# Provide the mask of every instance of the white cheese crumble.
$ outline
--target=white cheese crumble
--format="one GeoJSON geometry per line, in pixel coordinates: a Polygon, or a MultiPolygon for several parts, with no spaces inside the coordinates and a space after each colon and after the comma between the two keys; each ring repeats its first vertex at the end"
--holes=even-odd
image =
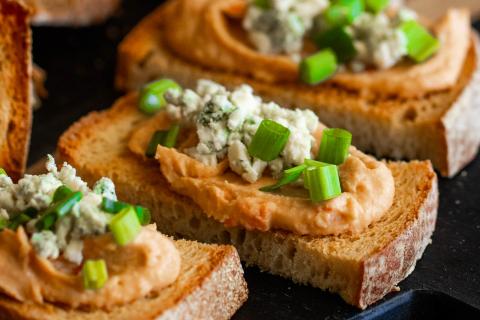
{"type": "Polygon", "coordinates": [[[71,213],[57,220],[52,231],[48,230],[40,231],[35,230],[35,225],[39,217],[30,220],[26,225],[26,230],[31,236],[31,242],[37,254],[45,258],[57,259],[61,253],[65,259],[77,264],[81,264],[83,257],[83,238],[90,235],[102,234],[106,232],[111,215],[101,210],[102,196],[113,200],[117,199],[113,182],[107,178],[100,179],[94,186],[94,191],[90,190],[86,182],[76,175],[76,170],[66,162],[58,171],[54,158],[49,155],[46,165],[48,173],[40,175],[25,175],[16,185],[6,176],[0,176],[0,216],[4,218],[11,218],[30,208],[36,209],[40,212],[46,209],[51,205],[55,191],[60,185],[65,185],[74,191],[79,191],[83,192],[83,197],[72,209],[71,213]]]}
{"type": "Polygon", "coordinates": [[[406,17],[411,18],[408,14],[398,15],[394,18],[390,18],[384,13],[380,13],[376,15],[368,13],[362,13],[349,28],[354,40],[354,45],[357,51],[356,55],[351,63],[352,71],[362,71],[368,66],[373,66],[379,69],[386,69],[391,67],[403,58],[407,53],[407,40],[404,34],[399,27],[406,17]]]}
{"type": "Polygon", "coordinates": [[[304,36],[312,26],[314,17],[320,13],[327,7],[329,2],[325,0],[269,0],[270,9],[265,10],[253,4],[249,5],[246,15],[243,21],[243,25],[248,34],[249,39],[259,52],[268,54],[275,53],[298,54],[302,48],[304,36]]]}
{"type": "Polygon", "coordinates": [[[58,258],[59,254],[59,249],[57,243],[57,236],[51,231],[48,230],[34,233],[31,238],[31,242],[33,247],[37,253],[39,255],[44,258],[49,258],[54,259],[58,258]]]}
{"type": "Polygon", "coordinates": [[[225,87],[211,81],[199,80],[196,93],[188,89],[181,94],[167,94],[166,98],[168,102],[167,111],[170,117],[176,121],[188,126],[196,125],[196,131],[199,141],[196,146],[185,150],[186,153],[207,165],[212,166],[227,157],[232,170],[251,183],[257,181],[268,166],[274,176],[278,177],[284,169],[303,163],[305,159],[311,159],[311,151],[314,141],[313,133],[316,129],[319,123],[317,116],[312,111],[297,109],[293,110],[285,109],[272,102],[263,102],[260,97],[254,95],[251,87],[247,85],[240,86],[232,91],[228,91],[225,87]],[[270,119],[290,129],[290,137],[284,149],[278,158],[268,163],[250,156],[247,149],[260,124],[263,119],[270,119]],[[183,95],[192,95],[192,92],[198,96],[195,105],[186,104],[183,95]]]}

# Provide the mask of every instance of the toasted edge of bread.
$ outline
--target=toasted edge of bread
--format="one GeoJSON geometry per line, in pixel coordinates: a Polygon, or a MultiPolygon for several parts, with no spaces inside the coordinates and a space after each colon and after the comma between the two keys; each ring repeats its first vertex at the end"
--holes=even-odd
{"type": "Polygon", "coordinates": [[[121,0],[64,0],[64,2],[47,0],[22,0],[33,10],[32,25],[39,25],[62,26],[76,26],[78,27],[96,24],[103,22],[115,12],[121,4],[121,0]]]}
{"type": "Polygon", "coordinates": [[[29,11],[22,5],[16,1],[10,0],[0,0],[0,97],[1,101],[0,108],[0,164],[15,181],[23,175],[26,166],[30,137],[32,112],[31,107],[31,76],[32,72],[31,51],[31,34],[29,24],[29,11]]]}
{"type": "Polygon", "coordinates": [[[192,241],[179,240],[175,242],[182,258],[181,273],[175,283],[153,295],[123,306],[117,307],[110,311],[97,310],[93,311],[85,310],[73,310],[47,303],[42,304],[28,303],[22,303],[0,295],[0,319],[14,320],[19,319],[76,319],[80,320],[93,319],[155,319],[159,320],[174,319],[229,319],[247,299],[248,291],[243,275],[243,271],[237,251],[231,246],[207,245],[192,241]]]}
{"type": "Polygon", "coordinates": [[[111,109],[100,112],[93,112],[72,125],[60,138],[57,150],[58,159],[67,161],[76,167],[80,176],[91,182],[104,175],[113,179],[120,197],[130,201],[135,201],[150,208],[160,230],[164,233],[205,242],[230,243],[236,247],[242,259],[249,265],[256,265],[263,270],[291,279],[298,283],[308,284],[340,294],[345,301],[360,308],[364,308],[380,299],[389,292],[414,269],[416,261],[420,258],[429,242],[435,226],[438,203],[438,193],[437,178],[429,161],[397,162],[387,163],[395,178],[396,192],[393,206],[383,217],[358,236],[346,234],[339,236],[313,237],[302,236],[280,231],[259,232],[236,228],[229,228],[210,218],[188,198],[179,195],[170,190],[155,161],[146,161],[130,152],[127,145],[132,130],[146,119],[136,108],[137,95],[131,94],[119,100],[111,109]]]}
{"type": "Polygon", "coordinates": [[[379,157],[389,157],[397,159],[429,159],[442,175],[448,177],[454,176],[476,156],[480,143],[480,122],[475,120],[480,116],[480,51],[477,34],[473,35],[471,49],[458,84],[450,90],[434,92],[423,98],[397,100],[391,97],[381,98],[376,101],[370,97],[363,98],[361,93],[356,93],[336,87],[320,86],[314,88],[300,84],[270,84],[235,74],[201,67],[182,59],[170,50],[162,40],[162,16],[167,7],[162,5],[138,24],[119,45],[116,85],[120,90],[138,89],[142,85],[159,77],[170,77],[191,88],[199,78],[207,78],[231,86],[248,83],[265,98],[271,99],[284,106],[308,107],[317,112],[322,122],[331,127],[343,127],[353,132],[355,145],[361,150],[375,153],[379,157]],[[425,107],[432,110],[432,115],[423,120],[420,114],[425,107]],[[431,97],[437,97],[436,101],[430,102],[431,97]],[[437,105],[440,99],[444,105],[437,105]]]}

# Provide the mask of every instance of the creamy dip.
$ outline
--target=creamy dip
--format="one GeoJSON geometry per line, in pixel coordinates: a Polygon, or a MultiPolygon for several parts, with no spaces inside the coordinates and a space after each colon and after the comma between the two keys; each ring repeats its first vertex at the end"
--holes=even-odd
{"type": "MultiPolygon", "coordinates": [[[[178,141],[177,148],[158,147],[156,157],[160,165],[160,169],[174,191],[187,197],[200,206],[207,215],[229,226],[237,226],[264,231],[281,229],[301,234],[322,235],[360,232],[383,215],[392,205],[394,194],[394,182],[391,172],[385,164],[363,154],[352,147],[348,159],[338,168],[343,193],[336,198],[319,203],[312,203],[302,184],[289,185],[278,193],[261,192],[260,188],[275,183],[274,175],[268,174],[276,169],[271,163],[258,164],[260,160],[251,157],[246,150],[251,132],[244,133],[220,129],[220,148],[211,149],[212,158],[198,154],[198,147],[211,138],[215,139],[219,127],[226,128],[235,110],[244,115],[244,120],[236,123],[249,125],[247,116],[262,115],[266,118],[271,117],[300,132],[290,142],[294,149],[274,160],[283,169],[303,162],[316,154],[324,127],[315,116],[295,110],[287,110],[276,105],[268,110],[275,110],[269,115],[263,113],[261,105],[269,105],[253,94],[250,87],[243,85],[230,92],[216,83],[201,81],[196,91],[186,89],[182,94],[170,92],[166,97],[170,104],[165,112],[161,112],[141,125],[132,135],[129,142],[130,150],[143,157],[151,136],[155,131],[168,129],[173,123],[183,123],[183,140],[178,141]],[[231,105],[235,93],[242,93],[250,97],[243,102],[252,106],[234,105],[224,109],[229,111],[226,116],[214,116],[225,123],[220,126],[215,125],[206,140],[202,137],[205,124],[202,119],[202,112],[215,98],[215,92],[221,94],[231,105]],[[181,103],[182,97],[192,97],[194,92],[200,98],[191,100],[204,102],[188,106],[181,103]],[[236,152],[237,144],[242,143],[244,151],[236,152]],[[290,125],[287,121],[290,117],[296,119],[290,125]],[[230,135],[235,135],[233,142],[229,143],[230,135]],[[176,100],[179,105],[171,105],[176,100]]],[[[208,147],[216,143],[206,143],[208,147]]]]}

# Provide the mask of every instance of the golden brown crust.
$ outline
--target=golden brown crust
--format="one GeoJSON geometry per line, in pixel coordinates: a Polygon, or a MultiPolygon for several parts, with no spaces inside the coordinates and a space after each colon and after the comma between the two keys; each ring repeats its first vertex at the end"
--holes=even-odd
{"type": "Polygon", "coordinates": [[[29,11],[16,1],[2,0],[0,4],[0,108],[0,164],[13,179],[18,179],[22,176],[25,169],[30,138],[31,122],[31,75],[32,71],[31,56],[31,37],[29,25],[29,11]]]}
{"type": "Polygon", "coordinates": [[[230,243],[234,244],[245,263],[257,265],[262,269],[291,279],[296,282],[307,284],[337,292],[349,303],[362,308],[380,299],[411,272],[424,250],[434,229],[438,200],[436,176],[429,162],[414,161],[410,163],[394,162],[388,164],[395,178],[396,192],[393,206],[384,217],[359,236],[348,235],[321,237],[303,237],[283,232],[265,232],[249,231],[239,228],[228,228],[208,217],[195,205],[185,198],[171,191],[154,161],[146,161],[130,152],[127,145],[130,134],[145,117],[135,109],[135,94],[130,94],[117,102],[113,108],[103,112],[95,112],[83,118],[62,135],[58,147],[59,157],[77,167],[81,176],[92,181],[103,175],[113,178],[120,196],[126,199],[134,199],[152,209],[153,216],[158,226],[163,232],[196,239],[200,241],[230,243]],[[389,261],[386,267],[382,269],[382,261],[389,261]],[[340,279],[347,279],[348,283],[342,283],[340,279]]]}
{"type": "Polygon", "coordinates": [[[254,89],[266,98],[274,100],[284,106],[301,107],[308,107],[317,112],[323,122],[332,127],[343,127],[353,132],[355,145],[361,150],[373,152],[379,157],[385,157],[415,159],[430,159],[443,176],[453,176],[476,155],[480,141],[480,123],[474,121],[480,113],[480,88],[479,81],[480,73],[479,54],[476,37],[472,37],[471,46],[457,84],[450,90],[433,93],[424,98],[397,99],[392,97],[378,97],[345,90],[333,85],[325,85],[319,88],[298,84],[270,84],[232,73],[219,72],[192,64],[171,53],[162,40],[163,13],[174,2],[170,1],[166,6],[162,6],[136,26],[119,46],[116,82],[117,87],[124,90],[134,89],[151,80],[161,76],[174,78],[184,85],[192,87],[199,78],[206,78],[232,86],[244,83],[252,85],[254,89]]]}

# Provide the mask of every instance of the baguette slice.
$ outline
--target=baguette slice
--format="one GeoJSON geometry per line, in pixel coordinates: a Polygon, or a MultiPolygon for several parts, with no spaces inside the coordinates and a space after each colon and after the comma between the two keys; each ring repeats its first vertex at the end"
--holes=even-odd
{"type": "Polygon", "coordinates": [[[159,320],[170,319],[229,319],[246,300],[248,292],[238,254],[232,246],[207,245],[192,241],[179,240],[174,242],[181,255],[182,263],[179,277],[174,284],[162,290],[156,295],[139,300],[131,304],[116,308],[108,312],[104,311],[70,310],[51,304],[20,303],[4,296],[0,296],[0,319],[47,319],[51,320],[60,319],[84,320],[89,319],[155,319],[159,320]]]}
{"type": "Polygon", "coordinates": [[[31,76],[32,72],[31,53],[31,35],[29,25],[29,12],[24,6],[14,0],[0,0],[0,164],[15,181],[23,175],[26,165],[31,129],[31,76]]]}
{"type": "Polygon", "coordinates": [[[327,84],[313,87],[296,83],[270,84],[232,73],[224,72],[199,66],[181,58],[166,45],[163,39],[164,33],[163,17],[169,4],[160,7],[146,18],[128,34],[119,46],[116,85],[121,90],[137,89],[143,84],[159,77],[171,77],[187,87],[193,87],[199,78],[210,79],[228,86],[233,86],[243,83],[249,83],[261,96],[275,101],[283,106],[308,107],[315,111],[326,126],[346,128],[353,133],[355,146],[363,151],[373,152],[379,157],[389,157],[397,159],[430,159],[443,176],[453,176],[474,158],[480,144],[480,121],[476,121],[480,115],[480,66],[478,62],[480,54],[477,36],[472,36],[471,46],[458,82],[451,90],[433,92],[422,98],[405,98],[365,96],[358,92],[327,84]]]}
{"type": "Polygon", "coordinates": [[[101,23],[113,14],[113,13],[121,4],[121,0],[23,0],[32,10],[34,14],[32,18],[32,25],[73,26],[84,26],[101,23]]]}
{"type": "Polygon", "coordinates": [[[90,182],[106,175],[114,180],[120,198],[140,203],[152,209],[152,216],[161,231],[167,234],[208,242],[234,244],[242,259],[249,265],[256,265],[263,270],[289,278],[298,283],[308,284],[340,294],[346,302],[364,308],[378,300],[388,293],[413,270],[416,262],[421,256],[429,241],[435,226],[438,202],[437,178],[429,162],[392,162],[388,164],[395,179],[396,192],[393,206],[380,220],[358,236],[349,235],[318,237],[300,236],[285,232],[268,232],[250,231],[240,228],[227,228],[222,224],[210,218],[188,199],[171,191],[155,160],[144,161],[129,151],[127,144],[132,131],[147,118],[136,109],[137,94],[130,94],[117,102],[113,108],[102,112],[93,112],[76,123],[61,136],[57,150],[59,159],[67,161],[76,167],[80,176],[90,182]]]}

